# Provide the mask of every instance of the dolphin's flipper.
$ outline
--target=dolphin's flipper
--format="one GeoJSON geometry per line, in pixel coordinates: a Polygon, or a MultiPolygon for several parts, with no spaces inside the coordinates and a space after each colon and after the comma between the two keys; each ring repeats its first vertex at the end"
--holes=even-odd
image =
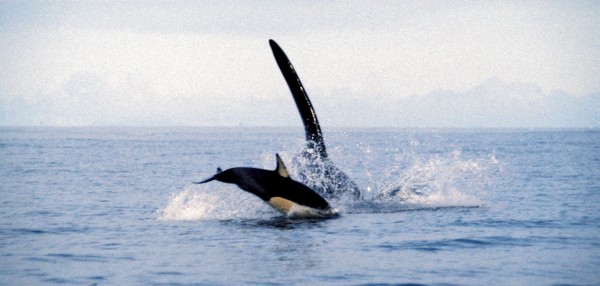
{"type": "Polygon", "coordinates": [[[274,56],[279,67],[290,89],[304,125],[306,135],[306,139],[310,144],[314,144],[314,146],[308,146],[316,150],[322,158],[327,157],[327,154],[321,129],[316,114],[308,96],[292,64],[284,52],[274,40],[268,40],[274,56]]]}

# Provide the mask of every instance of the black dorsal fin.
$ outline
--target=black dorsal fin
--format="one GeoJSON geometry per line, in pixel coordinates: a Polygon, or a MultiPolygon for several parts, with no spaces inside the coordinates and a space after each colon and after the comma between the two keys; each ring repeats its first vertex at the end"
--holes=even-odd
{"type": "Polygon", "coordinates": [[[276,170],[279,175],[285,178],[289,178],[290,177],[286,167],[282,160],[278,154],[276,154],[276,158],[277,162],[276,170]]]}
{"type": "Polygon", "coordinates": [[[292,64],[286,55],[276,42],[272,40],[268,40],[277,63],[290,89],[304,125],[306,138],[309,144],[309,148],[315,149],[321,157],[327,157],[323,136],[316,114],[308,96],[292,64]]]}

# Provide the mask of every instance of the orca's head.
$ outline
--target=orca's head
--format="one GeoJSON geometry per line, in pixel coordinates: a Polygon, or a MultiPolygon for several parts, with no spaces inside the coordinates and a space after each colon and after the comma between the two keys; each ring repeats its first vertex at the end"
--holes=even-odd
{"type": "Polygon", "coordinates": [[[247,169],[249,168],[236,167],[238,168],[233,168],[218,172],[218,173],[213,176],[213,179],[216,180],[226,183],[230,183],[235,184],[240,182],[243,178],[247,176],[247,169]]]}

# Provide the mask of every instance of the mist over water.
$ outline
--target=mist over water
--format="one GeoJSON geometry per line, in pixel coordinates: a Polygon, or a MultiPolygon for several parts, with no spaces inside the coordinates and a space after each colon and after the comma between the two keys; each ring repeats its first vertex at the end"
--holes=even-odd
{"type": "Polygon", "coordinates": [[[275,169],[275,153],[280,153],[293,178],[298,178],[298,167],[291,163],[305,145],[301,128],[4,128],[0,130],[0,258],[0,285],[97,285],[309,284],[419,283],[428,285],[535,284],[594,284],[600,280],[594,265],[600,265],[600,191],[600,133],[596,130],[428,130],[360,129],[324,130],[330,159],[362,188],[362,197],[330,200],[331,205],[340,211],[341,217],[325,220],[287,219],[256,197],[231,185],[218,182],[196,185],[191,183],[213,175],[217,167],[226,168],[243,166],[275,169]]]}

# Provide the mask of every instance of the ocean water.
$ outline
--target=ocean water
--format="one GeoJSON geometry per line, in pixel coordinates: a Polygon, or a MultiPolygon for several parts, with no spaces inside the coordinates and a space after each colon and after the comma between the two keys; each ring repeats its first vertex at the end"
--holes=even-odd
{"type": "Polygon", "coordinates": [[[0,128],[0,285],[266,285],[357,285],[380,284],[469,285],[600,285],[600,130],[466,130],[342,129],[324,130],[331,159],[363,189],[363,200],[342,199],[329,202],[342,213],[337,219],[303,220],[284,218],[258,199],[232,185],[214,182],[198,186],[190,183],[213,175],[216,169],[245,166],[274,169],[274,154],[279,152],[294,178],[296,171],[290,161],[304,146],[301,128],[0,128]]]}

